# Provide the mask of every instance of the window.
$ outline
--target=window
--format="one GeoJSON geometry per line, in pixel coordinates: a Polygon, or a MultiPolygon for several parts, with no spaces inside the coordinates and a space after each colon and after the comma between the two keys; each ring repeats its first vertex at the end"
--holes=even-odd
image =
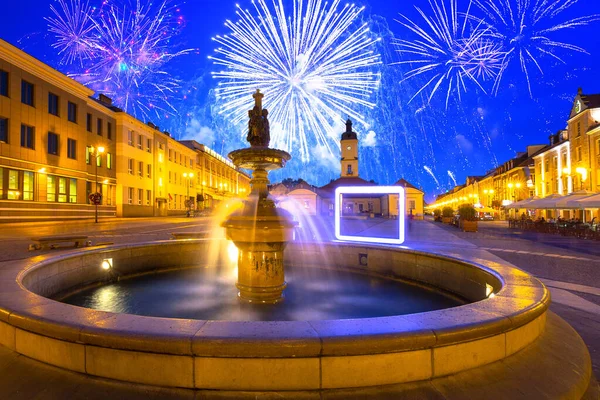
{"type": "Polygon", "coordinates": [[[152,195],[150,190],[147,190],[146,193],[146,205],[149,206],[151,202],[151,197],[152,195]]]}
{"type": "Polygon", "coordinates": [[[133,199],[134,189],[132,188],[128,188],[128,204],[133,204],[133,199]]]}
{"type": "Polygon", "coordinates": [[[67,141],[67,157],[71,159],[76,159],[76,140],[68,138],[67,141]]]}
{"type": "Polygon", "coordinates": [[[138,189],[138,205],[142,205],[143,197],[143,189],[138,189]]]}
{"type": "Polygon", "coordinates": [[[97,120],[97,135],[102,136],[103,134],[103,120],[99,118],[97,120]]]}
{"type": "Polygon", "coordinates": [[[86,164],[90,165],[91,163],[91,150],[89,146],[87,147],[86,148],[86,164]]]}
{"type": "Polygon", "coordinates": [[[172,183],[172,178],[171,171],[169,171],[169,183],[172,183]]]}
{"type": "Polygon", "coordinates": [[[8,97],[8,91],[9,85],[8,72],[4,71],[5,70],[0,70],[0,95],[7,97],[8,97]]]}
{"type": "Polygon", "coordinates": [[[352,168],[351,164],[348,164],[347,167],[347,174],[350,175],[352,174],[352,168]]]}
{"type": "Polygon", "coordinates": [[[557,164],[558,160],[556,156],[554,157],[553,158],[553,167],[556,171],[557,167],[557,164]]]}
{"type": "Polygon", "coordinates": [[[144,162],[140,161],[138,163],[138,175],[139,177],[143,177],[143,163],[144,162]]]}
{"type": "Polygon", "coordinates": [[[137,145],[138,149],[142,149],[143,147],[142,145],[143,141],[143,137],[142,135],[138,135],[137,145]]]}
{"type": "Polygon", "coordinates": [[[95,155],[96,159],[96,163],[97,167],[102,167],[102,158],[101,154],[97,154],[95,155]]]}
{"type": "Polygon", "coordinates": [[[21,91],[21,99],[22,103],[33,107],[34,105],[34,85],[24,80],[22,80],[21,91]]]}
{"type": "Polygon", "coordinates": [[[58,155],[59,147],[59,137],[56,133],[50,132],[48,132],[48,154],[57,155],[58,155]]]}
{"type": "Polygon", "coordinates": [[[153,165],[149,164],[147,166],[147,178],[151,178],[151,172],[152,166],[153,165]]]}
{"type": "Polygon", "coordinates": [[[67,201],[67,178],[62,177],[58,177],[58,202],[61,203],[66,203],[67,201]]]}
{"type": "Polygon", "coordinates": [[[69,181],[69,203],[77,203],[77,180],[73,178],[72,177],[69,181]]]}
{"type": "Polygon", "coordinates": [[[49,92],[48,97],[48,113],[57,116],[59,115],[59,97],[53,93],[49,92]]]}
{"type": "Polygon", "coordinates": [[[19,171],[15,170],[8,170],[8,200],[18,200],[20,195],[19,186],[19,171]]]}
{"type": "Polygon", "coordinates": [[[112,155],[111,153],[107,153],[106,160],[106,165],[107,169],[112,169],[112,155]]]}
{"type": "Polygon", "coordinates": [[[107,122],[107,138],[110,140],[112,140],[112,124],[111,122],[107,122]]]}
{"type": "Polygon", "coordinates": [[[6,118],[0,118],[0,142],[8,143],[9,142],[8,137],[8,119],[6,118]]]}
{"type": "Polygon", "coordinates": [[[578,146],[576,149],[577,161],[582,161],[582,150],[581,146],[578,146]]]}
{"type": "Polygon", "coordinates": [[[149,153],[151,153],[151,139],[148,138],[147,141],[147,146],[146,151],[149,153]]]}
{"type": "Polygon", "coordinates": [[[134,161],[134,160],[130,158],[128,161],[128,173],[131,175],[133,175],[134,161]]]}
{"type": "Polygon", "coordinates": [[[24,125],[22,123],[21,128],[21,147],[29,148],[30,149],[34,149],[34,128],[30,126],[24,125]]]}
{"type": "Polygon", "coordinates": [[[77,123],[77,105],[74,103],[69,101],[68,104],[68,121],[75,123],[77,123]]]}
{"type": "Polygon", "coordinates": [[[87,115],[86,124],[86,128],[88,132],[92,132],[92,114],[88,113],[87,115]]]}
{"type": "Polygon", "coordinates": [[[581,124],[579,121],[577,124],[577,128],[576,137],[580,137],[581,133],[581,124]]]}
{"type": "Polygon", "coordinates": [[[89,196],[92,192],[92,182],[86,181],[86,200],[87,204],[90,204],[90,201],[89,196]]]}
{"type": "Polygon", "coordinates": [[[133,143],[133,131],[129,130],[128,133],[128,144],[131,146],[135,145],[133,143]]]}

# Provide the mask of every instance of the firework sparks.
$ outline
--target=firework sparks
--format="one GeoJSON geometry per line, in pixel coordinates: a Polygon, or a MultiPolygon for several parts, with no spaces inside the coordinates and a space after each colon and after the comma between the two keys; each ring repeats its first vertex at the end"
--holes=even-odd
{"type": "Polygon", "coordinates": [[[438,180],[437,179],[429,166],[423,166],[423,167],[425,170],[434,180],[435,181],[438,188],[440,187],[440,184],[438,180]]]}
{"type": "Polygon", "coordinates": [[[379,55],[374,51],[374,43],[378,40],[369,31],[367,24],[358,24],[363,9],[350,5],[340,6],[340,0],[325,3],[321,0],[294,0],[292,14],[288,14],[282,2],[274,2],[270,8],[264,0],[255,0],[253,13],[238,6],[237,13],[239,20],[235,22],[227,21],[225,25],[231,30],[230,34],[213,38],[220,46],[211,60],[224,69],[212,75],[220,81],[216,92],[221,114],[238,124],[247,118],[247,111],[252,105],[251,93],[258,89],[265,93],[265,107],[269,108],[271,123],[271,137],[273,145],[289,151],[298,151],[302,162],[310,161],[310,148],[324,146],[331,155],[339,145],[339,125],[348,117],[366,126],[365,120],[359,109],[375,107],[368,99],[378,86],[379,76],[374,70],[380,63],[379,55]]]}
{"type": "Polygon", "coordinates": [[[495,78],[501,69],[503,57],[502,47],[489,38],[489,27],[470,14],[471,4],[465,13],[458,12],[457,0],[428,0],[433,14],[429,15],[419,7],[415,7],[423,22],[422,26],[401,13],[398,23],[417,36],[416,40],[399,39],[395,42],[399,52],[406,58],[398,64],[410,64],[412,69],[406,73],[404,80],[423,76],[427,82],[412,96],[411,101],[422,92],[429,91],[429,102],[437,91],[446,86],[446,108],[451,94],[455,91],[460,98],[461,91],[467,91],[467,82],[471,82],[485,92],[479,80],[495,78]]]}
{"type": "Polygon", "coordinates": [[[448,176],[450,177],[454,184],[454,186],[457,186],[457,182],[455,177],[453,173],[451,172],[453,171],[448,170],[447,173],[448,171],[448,176]]]}
{"type": "Polygon", "coordinates": [[[168,0],[156,3],[124,0],[118,3],[103,2],[101,8],[92,7],[86,0],[58,0],[58,6],[51,6],[52,17],[47,18],[49,29],[56,37],[53,47],[57,49],[62,58],[61,63],[72,67],[74,61],[78,61],[79,67],[70,72],[70,76],[95,90],[113,98],[116,104],[134,116],[148,119],[153,115],[157,116],[177,113],[170,101],[180,87],[179,81],[165,71],[165,65],[174,58],[190,53],[193,49],[175,51],[172,42],[183,26],[183,19],[178,13],[179,9],[168,0]]]}
{"type": "Polygon", "coordinates": [[[592,15],[564,20],[561,22],[557,22],[562,13],[576,4],[578,0],[476,0],[472,0],[485,15],[486,24],[489,28],[490,37],[501,43],[506,50],[502,61],[502,68],[496,77],[493,91],[497,93],[502,79],[509,65],[517,61],[525,76],[530,96],[532,96],[530,77],[530,68],[536,69],[543,73],[539,57],[548,56],[563,63],[563,59],[556,54],[556,50],[567,50],[583,53],[587,53],[584,48],[568,43],[549,38],[551,34],[564,30],[581,27],[599,19],[599,15],[592,15]]]}

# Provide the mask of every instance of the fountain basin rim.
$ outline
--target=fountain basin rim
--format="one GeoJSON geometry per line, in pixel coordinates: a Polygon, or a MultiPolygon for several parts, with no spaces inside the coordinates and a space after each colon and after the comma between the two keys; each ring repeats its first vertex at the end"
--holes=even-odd
{"type": "MultiPolygon", "coordinates": [[[[450,256],[396,248],[353,245],[325,245],[325,247],[343,249],[346,255],[350,249],[367,252],[372,256],[377,256],[379,252],[401,253],[413,257],[422,257],[477,269],[497,279],[496,296],[492,298],[450,309],[398,316],[343,320],[305,321],[210,321],[163,318],[111,313],[67,305],[31,292],[24,281],[35,272],[61,264],[81,265],[84,259],[96,260],[129,252],[129,257],[141,257],[149,249],[154,253],[170,249],[177,252],[207,244],[206,239],[185,239],[80,249],[59,255],[43,255],[26,260],[9,263],[0,275],[0,321],[9,326],[57,339],[92,345],[140,351],[155,351],[161,353],[222,357],[304,357],[330,355],[355,355],[392,352],[439,347],[462,343],[506,333],[529,323],[545,313],[550,301],[549,291],[538,280],[515,268],[500,264],[459,260],[450,256]]],[[[292,258],[300,247],[290,243],[292,258]]]]}

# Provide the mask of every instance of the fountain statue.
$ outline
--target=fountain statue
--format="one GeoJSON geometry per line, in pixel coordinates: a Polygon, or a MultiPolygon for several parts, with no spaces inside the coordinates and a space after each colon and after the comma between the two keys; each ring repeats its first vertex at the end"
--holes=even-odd
{"type": "Polygon", "coordinates": [[[238,249],[238,280],[236,285],[239,290],[240,299],[254,303],[277,303],[283,299],[283,291],[286,286],[284,275],[283,252],[287,243],[292,237],[295,224],[289,212],[276,207],[268,192],[268,171],[283,168],[291,156],[285,151],[269,148],[270,137],[268,115],[268,110],[262,108],[262,99],[264,95],[258,89],[253,95],[255,106],[249,113],[248,133],[247,140],[252,147],[232,151],[228,156],[237,167],[252,170],[251,193],[243,203],[243,207],[229,216],[222,224],[226,231],[227,239],[232,240],[238,249]]]}

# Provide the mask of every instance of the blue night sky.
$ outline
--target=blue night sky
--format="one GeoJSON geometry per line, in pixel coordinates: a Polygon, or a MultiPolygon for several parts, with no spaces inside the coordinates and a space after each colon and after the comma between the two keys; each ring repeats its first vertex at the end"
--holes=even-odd
{"type": "MultiPolygon", "coordinates": [[[[572,100],[580,86],[586,94],[600,92],[600,43],[598,36],[600,21],[592,21],[586,25],[549,33],[550,39],[582,47],[590,54],[584,54],[557,47],[548,51],[565,61],[564,65],[545,53],[536,53],[543,74],[531,63],[527,64],[531,79],[531,97],[528,91],[525,77],[517,60],[509,63],[496,95],[492,93],[492,80],[482,85],[486,92],[467,81],[467,91],[458,99],[455,92],[451,95],[447,108],[443,89],[428,102],[426,96],[417,96],[411,103],[407,102],[428,79],[421,77],[401,81],[411,66],[392,64],[402,59],[389,38],[415,40],[415,35],[395,20],[401,12],[417,23],[424,25],[413,6],[419,5],[426,14],[432,14],[427,2],[414,0],[358,0],[354,4],[366,6],[361,17],[382,40],[376,47],[384,64],[378,72],[382,74],[380,89],[369,98],[376,106],[364,113],[369,122],[368,127],[355,124],[355,129],[368,144],[361,147],[361,177],[384,184],[394,182],[402,177],[425,189],[428,199],[454,185],[451,174],[460,185],[468,175],[480,175],[524,150],[528,144],[547,144],[549,135],[565,127],[572,100]],[[367,131],[372,131],[370,140],[366,141],[367,131]]],[[[152,120],[178,138],[194,138],[225,154],[244,144],[242,132],[217,115],[214,93],[215,81],[209,73],[219,70],[208,58],[217,46],[210,37],[229,32],[223,23],[227,19],[236,20],[235,3],[251,8],[250,0],[191,0],[178,6],[186,24],[172,41],[174,47],[196,49],[169,62],[164,69],[180,82],[182,88],[169,101],[177,111],[176,115],[155,116],[152,120]]],[[[3,22],[0,26],[0,37],[63,72],[71,73],[74,66],[61,62],[56,50],[49,45],[56,39],[48,30],[46,18],[51,16],[50,5],[58,3],[45,0],[3,1],[3,22]]],[[[304,165],[292,151],[294,158],[286,170],[272,177],[272,182],[287,176],[300,176],[314,184],[322,185],[339,176],[339,149],[335,149],[334,155],[328,158],[318,154],[304,165]]],[[[600,2],[596,0],[579,0],[576,4],[547,21],[545,28],[574,18],[600,14],[600,2]]],[[[458,0],[459,8],[464,9],[467,1],[458,0]]]]}

